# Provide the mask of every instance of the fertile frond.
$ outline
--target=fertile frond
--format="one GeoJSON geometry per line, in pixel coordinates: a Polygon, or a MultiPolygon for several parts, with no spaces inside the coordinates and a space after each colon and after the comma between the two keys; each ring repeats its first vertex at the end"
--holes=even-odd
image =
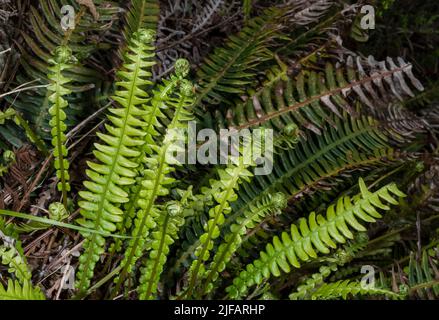
{"type": "Polygon", "coordinates": [[[6,290],[0,282],[0,300],[45,300],[45,296],[38,287],[33,287],[30,281],[25,281],[22,286],[18,281],[8,280],[8,285],[6,290]]]}
{"type": "Polygon", "coordinates": [[[281,270],[287,273],[291,272],[291,267],[300,268],[300,261],[308,261],[313,258],[317,258],[317,252],[324,254],[330,253],[330,248],[336,248],[338,243],[345,243],[347,239],[353,239],[353,235],[348,225],[357,231],[365,231],[365,228],[357,219],[367,222],[373,222],[382,217],[376,209],[389,210],[391,209],[380,200],[393,204],[399,204],[389,192],[397,196],[405,196],[393,183],[385,186],[373,193],[368,190],[362,179],[359,180],[361,193],[353,198],[346,196],[338,198],[336,205],[328,206],[326,217],[312,212],[307,219],[303,218],[299,219],[298,227],[292,223],[290,233],[283,232],[281,238],[274,236],[272,244],[267,245],[265,252],[261,252],[259,258],[245,268],[227,289],[230,298],[239,298],[246,294],[249,287],[255,284],[261,284],[263,280],[273,275],[277,277],[281,275],[281,270]]]}
{"type": "MultiPolygon", "coordinates": [[[[411,155],[399,152],[387,146],[387,138],[380,131],[376,122],[369,118],[349,119],[344,123],[336,122],[336,129],[328,124],[323,131],[323,135],[317,135],[310,132],[301,138],[293,150],[286,150],[279,153],[274,159],[274,171],[268,176],[262,175],[256,176],[250,183],[244,182],[238,192],[238,198],[235,202],[231,203],[232,211],[225,224],[230,226],[237,219],[241,219],[245,212],[250,212],[252,208],[262,202],[264,198],[271,194],[278,192],[284,193],[290,202],[296,201],[321,189],[335,189],[357,170],[362,172],[411,160],[411,155]]],[[[185,266],[189,257],[199,244],[197,240],[203,231],[201,226],[205,218],[203,212],[202,217],[198,219],[198,224],[194,223],[186,228],[187,243],[176,266],[177,270],[182,262],[185,266]]],[[[244,255],[255,246],[249,243],[249,248],[244,248],[239,255],[244,255]]],[[[203,198],[202,203],[208,206],[208,200],[203,198]]],[[[243,239],[244,243],[248,240],[247,236],[243,239]]],[[[269,212],[267,219],[273,216],[269,212]]],[[[252,230],[260,226],[255,226],[252,230]]]]}
{"type": "MultiPolygon", "coordinates": [[[[87,190],[80,192],[81,200],[79,204],[83,218],[77,221],[85,227],[100,231],[113,232],[117,229],[115,224],[123,221],[123,212],[120,208],[121,204],[129,202],[129,195],[124,189],[128,186],[133,185],[137,174],[135,170],[138,165],[136,160],[140,155],[139,149],[144,143],[143,138],[145,134],[142,130],[144,123],[140,118],[145,114],[142,105],[147,102],[148,95],[142,88],[151,84],[149,79],[151,75],[150,68],[154,64],[151,60],[154,55],[152,43],[154,39],[154,31],[141,29],[131,41],[129,49],[126,55],[126,63],[118,73],[119,80],[116,84],[118,88],[113,99],[119,104],[119,108],[110,108],[108,118],[111,123],[106,125],[107,133],[97,133],[102,142],[95,144],[94,154],[101,163],[88,162],[89,168],[86,172],[90,180],[83,183],[87,190]]],[[[78,289],[83,290],[88,288],[96,262],[104,251],[105,240],[101,235],[89,234],[86,238],[84,245],[85,252],[81,258],[78,275],[78,289]]]]}
{"type": "Polygon", "coordinates": [[[51,106],[49,109],[49,113],[52,117],[49,123],[52,128],[51,132],[52,138],[52,144],[54,148],[54,153],[56,173],[57,177],[60,181],[58,184],[58,190],[62,192],[62,202],[67,207],[67,193],[71,190],[69,182],[70,176],[68,171],[69,167],[69,163],[67,159],[66,137],[65,132],[67,127],[64,121],[66,118],[66,114],[64,110],[68,106],[68,102],[62,97],[66,95],[71,94],[71,90],[67,89],[66,86],[71,80],[63,76],[63,72],[71,68],[70,64],[73,59],[71,49],[67,47],[58,47],[54,53],[54,58],[48,61],[52,64],[48,69],[48,77],[51,83],[48,88],[49,100],[51,106]]]}
{"type": "MultiPolygon", "coordinates": [[[[178,59],[175,64],[175,72],[171,75],[169,79],[163,79],[161,84],[160,82],[153,91],[152,99],[144,106],[145,111],[142,117],[145,123],[143,130],[145,134],[143,138],[144,142],[138,160],[140,165],[137,169],[141,174],[144,168],[148,169],[148,158],[155,153],[153,146],[161,144],[161,138],[160,130],[163,126],[162,122],[166,122],[167,118],[164,111],[170,111],[170,104],[175,91],[184,79],[189,74],[189,64],[187,60],[183,59],[178,59]]],[[[123,231],[131,226],[136,212],[139,208],[140,192],[142,189],[142,177],[138,177],[135,185],[132,187],[130,201],[124,205],[125,212],[125,216],[120,228],[123,231]]],[[[119,250],[121,246],[121,240],[116,240],[114,249],[119,250]]]]}

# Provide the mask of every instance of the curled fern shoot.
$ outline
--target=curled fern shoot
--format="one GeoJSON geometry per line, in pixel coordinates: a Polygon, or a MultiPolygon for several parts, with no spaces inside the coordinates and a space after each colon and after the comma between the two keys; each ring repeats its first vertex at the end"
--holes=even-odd
{"type": "Polygon", "coordinates": [[[51,105],[49,112],[51,119],[49,123],[51,127],[52,143],[54,149],[54,153],[56,174],[60,181],[58,184],[58,190],[62,192],[62,202],[67,209],[67,194],[70,190],[70,186],[69,182],[70,178],[68,171],[69,167],[69,163],[67,159],[66,137],[65,132],[67,128],[65,123],[66,117],[64,110],[68,105],[68,101],[62,98],[72,92],[64,86],[72,80],[63,75],[63,71],[67,70],[72,67],[70,62],[74,61],[71,49],[65,46],[56,47],[53,58],[49,60],[51,65],[48,69],[48,79],[51,81],[48,87],[49,101],[51,105]]]}
{"type": "MultiPolygon", "coordinates": [[[[125,55],[125,63],[122,68],[117,74],[119,80],[116,84],[118,87],[113,98],[119,106],[109,109],[108,119],[110,123],[105,126],[107,133],[97,133],[101,141],[95,144],[94,155],[100,163],[88,162],[89,168],[86,172],[89,178],[84,184],[86,190],[79,193],[81,198],[79,202],[82,218],[78,220],[81,225],[90,229],[108,232],[113,232],[117,230],[117,224],[123,221],[124,214],[120,207],[130,200],[126,188],[133,185],[137,175],[138,159],[141,147],[144,143],[143,138],[145,134],[142,129],[145,125],[141,118],[145,113],[142,107],[148,100],[148,94],[143,88],[152,84],[150,80],[151,74],[150,69],[153,65],[154,50],[153,43],[155,36],[155,32],[142,29],[134,35],[125,55]]],[[[87,290],[94,273],[94,267],[100,256],[104,251],[105,239],[102,235],[94,234],[84,234],[86,239],[83,246],[85,251],[81,256],[78,275],[77,287],[82,293],[87,290]]]]}
{"type": "Polygon", "coordinates": [[[340,197],[335,204],[329,206],[325,216],[312,212],[307,219],[303,218],[299,219],[298,225],[292,224],[290,233],[283,232],[280,238],[275,236],[272,242],[266,246],[266,251],[262,251],[259,258],[249,265],[233,280],[233,284],[226,289],[230,298],[239,298],[245,295],[249,287],[255,284],[261,284],[263,280],[268,278],[272,275],[278,278],[281,274],[281,270],[286,273],[291,272],[291,267],[301,268],[300,260],[306,262],[316,258],[319,253],[326,254],[330,253],[330,248],[335,249],[338,243],[345,243],[347,239],[353,239],[354,235],[350,230],[349,226],[357,231],[366,231],[365,227],[356,219],[371,223],[382,217],[376,209],[390,210],[390,207],[383,203],[382,200],[394,205],[399,204],[391,194],[400,197],[405,196],[394,183],[389,184],[372,193],[367,188],[364,182],[360,177],[359,184],[361,193],[352,199],[347,196],[340,197]]]}

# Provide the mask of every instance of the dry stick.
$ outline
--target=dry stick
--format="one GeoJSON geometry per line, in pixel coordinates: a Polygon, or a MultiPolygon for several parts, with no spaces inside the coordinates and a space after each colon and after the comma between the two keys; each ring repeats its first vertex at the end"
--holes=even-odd
{"type": "MultiPolygon", "coordinates": [[[[21,88],[22,89],[17,88],[13,90],[0,95],[0,98],[3,98],[7,96],[15,93],[19,93],[25,91],[27,91],[40,88],[46,88],[49,86],[47,85],[36,85],[36,86],[21,88]]],[[[34,82],[37,80],[34,80],[30,82],[34,82]]]]}

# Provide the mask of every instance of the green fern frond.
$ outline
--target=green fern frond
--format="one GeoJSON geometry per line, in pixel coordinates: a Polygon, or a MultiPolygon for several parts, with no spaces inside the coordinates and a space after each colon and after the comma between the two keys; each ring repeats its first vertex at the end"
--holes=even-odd
{"type": "Polygon", "coordinates": [[[18,281],[8,280],[8,285],[6,290],[0,282],[0,300],[45,300],[45,296],[38,287],[33,287],[30,281],[25,281],[22,286],[18,281]]]}
{"type": "MultiPolygon", "coordinates": [[[[119,207],[130,200],[128,194],[124,189],[129,186],[134,184],[137,174],[135,170],[138,166],[136,159],[140,156],[140,148],[144,143],[143,138],[145,134],[142,130],[144,123],[140,118],[145,114],[142,105],[147,102],[148,94],[141,88],[152,83],[149,79],[151,75],[150,68],[155,63],[151,61],[154,49],[152,45],[155,33],[149,30],[140,30],[131,41],[130,48],[126,55],[126,62],[123,68],[118,73],[119,80],[116,84],[118,88],[113,99],[121,106],[117,108],[110,108],[108,118],[112,124],[106,124],[107,134],[97,133],[102,143],[96,143],[94,154],[101,163],[88,162],[87,176],[91,179],[83,183],[87,190],[80,192],[81,200],[79,204],[83,218],[78,221],[82,226],[100,231],[113,232],[117,229],[116,224],[123,221],[123,212],[119,207]]],[[[78,288],[82,291],[89,287],[95,265],[104,250],[105,240],[100,234],[85,235],[84,252],[80,261],[78,276],[78,288]]]]}
{"type": "Polygon", "coordinates": [[[0,246],[0,252],[1,264],[9,266],[8,272],[15,275],[18,280],[22,283],[25,283],[26,281],[30,281],[31,277],[31,273],[28,266],[25,258],[23,254],[19,252],[19,250],[14,245],[4,242],[4,244],[0,246]]]}
{"type": "Polygon", "coordinates": [[[339,198],[336,205],[332,205],[327,209],[326,218],[319,214],[311,213],[308,219],[303,218],[299,220],[299,229],[295,224],[291,225],[291,233],[283,232],[280,240],[278,236],[273,237],[273,243],[267,245],[266,251],[260,253],[260,258],[247,266],[226,290],[231,298],[239,298],[246,294],[248,288],[254,284],[259,284],[271,275],[280,276],[281,270],[287,273],[291,272],[291,267],[300,268],[300,261],[308,261],[312,258],[317,258],[317,253],[314,249],[321,253],[326,254],[330,252],[329,248],[337,248],[336,243],[345,243],[347,239],[353,239],[353,235],[348,226],[358,231],[366,231],[365,227],[358,222],[357,218],[367,222],[374,222],[381,216],[376,209],[389,210],[391,209],[380,201],[384,200],[391,204],[399,204],[389,192],[401,197],[405,196],[394,183],[387,185],[373,193],[368,190],[361,178],[359,182],[361,193],[352,199],[346,196],[339,198]]]}
{"type": "MultiPolygon", "coordinates": [[[[312,194],[329,183],[334,188],[345,180],[340,178],[341,176],[348,177],[356,170],[370,170],[410,160],[411,156],[390,148],[387,144],[387,139],[380,131],[376,122],[369,118],[361,118],[359,119],[347,119],[345,123],[337,122],[335,128],[329,125],[324,128],[323,135],[308,133],[301,138],[294,149],[281,152],[274,158],[274,171],[268,176],[257,176],[249,183],[244,182],[238,192],[238,200],[231,204],[232,211],[225,224],[229,226],[237,219],[241,219],[244,213],[249,211],[268,195],[282,191],[290,202],[301,198],[305,195],[312,194]],[[352,152],[355,147],[356,151],[352,152]]],[[[206,218],[204,212],[200,214],[204,218],[198,218],[184,229],[187,239],[176,263],[174,270],[179,270],[182,265],[186,266],[192,253],[199,244],[198,240],[203,232],[202,223],[206,218]]],[[[245,256],[254,245],[249,244],[249,248],[244,248],[239,254],[245,256]]],[[[208,199],[203,198],[201,202],[208,206],[208,199]]],[[[248,242],[248,236],[244,236],[244,243],[248,242]]],[[[252,233],[256,229],[252,227],[252,233]]]]}
{"type": "Polygon", "coordinates": [[[69,163],[67,159],[66,137],[65,132],[67,128],[65,123],[66,115],[64,109],[68,106],[68,102],[62,97],[71,94],[71,90],[67,89],[66,86],[71,80],[67,78],[63,75],[63,71],[67,70],[71,68],[71,63],[74,59],[71,49],[64,46],[55,49],[53,59],[48,61],[52,64],[48,69],[48,77],[51,82],[48,88],[49,100],[51,106],[49,109],[49,113],[52,117],[49,123],[52,128],[51,132],[52,138],[52,144],[54,148],[54,159],[57,177],[60,181],[58,184],[58,191],[62,191],[62,201],[65,207],[67,207],[67,193],[71,190],[69,182],[70,176],[68,171],[69,167],[69,163]]]}
{"type": "Polygon", "coordinates": [[[251,12],[253,4],[253,0],[243,0],[243,5],[242,3],[243,8],[243,12],[244,14],[245,20],[248,20],[250,17],[251,12]]]}
{"type": "Polygon", "coordinates": [[[408,270],[408,284],[411,294],[422,299],[437,299],[439,296],[439,270],[438,272],[439,264],[439,248],[437,245],[436,254],[430,255],[428,250],[423,250],[420,262],[415,258],[415,254],[411,252],[408,270]]]}
{"type": "MultiPolygon", "coordinates": [[[[39,85],[46,85],[49,81],[47,77],[47,71],[52,57],[51,53],[59,46],[68,45],[72,50],[75,57],[81,62],[91,59],[92,54],[100,50],[107,50],[111,48],[110,44],[104,42],[104,33],[116,32],[116,26],[113,22],[117,20],[120,10],[117,3],[100,0],[94,0],[99,17],[96,22],[88,10],[82,9],[75,0],[62,1],[58,0],[38,1],[38,6],[31,6],[26,18],[27,23],[21,33],[24,41],[16,43],[21,55],[20,63],[22,70],[16,77],[16,86],[30,82],[39,85]],[[61,8],[65,5],[70,5],[74,7],[77,19],[77,23],[74,30],[64,31],[61,25],[61,8]]],[[[90,110],[90,100],[84,92],[89,90],[95,86],[103,79],[102,73],[85,66],[78,64],[64,72],[64,76],[72,80],[68,87],[74,92],[65,99],[69,101],[69,108],[65,110],[67,117],[66,125],[71,126],[77,123],[85,111],[90,110]]],[[[50,139],[50,129],[48,113],[49,105],[47,89],[44,88],[22,93],[7,99],[23,116],[29,123],[34,131],[44,139],[50,139]]]]}
{"type": "Polygon", "coordinates": [[[337,250],[337,251],[331,258],[321,259],[330,262],[328,265],[324,265],[320,267],[318,272],[313,274],[306,278],[307,279],[301,283],[293,293],[289,295],[289,300],[300,300],[309,299],[314,291],[321,285],[324,283],[325,279],[329,277],[334,272],[351,261],[356,257],[358,251],[364,250],[369,240],[367,233],[363,232],[356,235],[354,240],[350,244],[345,246],[345,248],[337,250]]]}
{"type": "Polygon", "coordinates": [[[115,280],[117,283],[114,293],[118,292],[127,275],[132,272],[136,262],[144,252],[146,248],[146,242],[148,238],[150,230],[154,230],[157,226],[156,220],[160,217],[161,212],[155,203],[158,197],[169,195],[169,186],[176,180],[169,175],[176,170],[173,165],[168,162],[171,150],[174,151],[176,139],[178,140],[181,129],[185,129],[187,122],[193,119],[191,111],[193,104],[193,85],[186,80],[180,82],[180,92],[174,95],[169,99],[168,104],[174,111],[171,123],[167,127],[167,132],[161,145],[157,145],[154,141],[148,145],[153,153],[149,157],[145,158],[146,166],[142,173],[141,188],[139,192],[140,197],[138,203],[139,209],[134,220],[133,229],[131,234],[133,238],[129,242],[121,263],[122,269],[121,273],[115,280]]]}
{"type": "Polygon", "coordinates": [[[129,6],[126,16],[126,26],[124,32],[125,39],[129,39],[132,35],[141,29],[157,30],[157,24],[159,19],[160,11],[160,6],[159,1],[155,0],[131,0],[129,6]]]}
{"type": "Polygon", "coordinates": [[[140,285],[138,290],[140,299],[153,299],[157,289],[158,283],[170,250],[170,247],[178,237],[178,232],[181,226],[183,226],[185,221],[183,214],[183,207],[181,203],[177,202],[168,202],[163,211],[156,221],[158,227],[151,234],[152,241],[150,245],[151,249],[149,257],[146,261],[143,269],[141,270],[140,285]]]}
{"type": "Polygon", "coordinates": [[[371,286],[363,285],[361,282],[345,280],[332,283],[326,283],[321,286],[312,294],[311,299],[314,300],[328,300],[342,298],[345,300],[350,296],[354,297],[367,295],[384,296],[391,299],[400,299],[403,297],[401,295],[392,291],[386,289],[376,288],[371,286]]]}
{"type": "Polygon", "coordinates": [[[253,175],[248,169],[255,163],[246,163],[243,156],[239,156],[237,163],[228,164],[226,169],[222,169],[218,170],[219,180],[211,180],[209,188],[202,188],[203,197],[212,197],[215,201],[215,206],[209,210],[209,218],[207,222],[204,226],[204,233],[200,236],[198,245],[194,253],[196,258],[193,262],[189,270],[189,283],[184,296],[191,297],[194,289],[198,282],[206,276],[206,269],[205,262],[209,259],[211,250],[213,249],[214,242],[220,235],[220,228],[225,222],[225,216],[231,213],[230,203],[237,200],[237,195],[235,190],[239,188],[239,185],[245,181],[249,181],[253,175]]]}
{"type": "Polygon", "coordinates": [[[249,20],[239,34],[231,36],[223,47],[217,49],[205,59],[204,63],[200,68],[197,75],[199,79],[199,88],[195,105],[199,106],[203,103],[217,104],[221,102],[230,103],[229,95],[237,95],[245,93],[246,87],[251,83],[258,72],[258,67],[265,62],[274,58],[273,50],[277,41],[273,40],[286,37],[284,30],[290,25],[305,26],[316,21],[332,6],[333,1],[323,1],[312,1],[308,3],[299,2],[295,3],[291,2],[279,8],[274,7],[267,9],[259,16],[249,20]]]}
{"type": "Polygon", "coordinates": [[[279,164],[270,176],[256,176],[254,183],[245,183],[238,193],[238,200],[233,206],[233,217],[241,216],[251,205],[255,204],[268,194],[278,190],[283,190],[289,199],[294,199],[302,194],[306,190],[318,185],[318,183],[327,179],[354,168],[377,164],[386,158],[392,159],[397,153],[388,147],[386,138],[379,130],[376,122],[369,118],[361,118],[356,120],[352,119],[342,123],[337,121],[335,128],[331,126],[326,127],[323,135],[309,134],[299,142],[294,150],[280,153],[273,163],[279,164]],[[352,152],[354,148],[358,152],[352,152]]]}
{"type": "MultiPolygon", "coordinates": [[[[175,72],[171,75],[169,79],[165,79],[153,89],[153,98],[144,106],[145,112],[142,117],[145,123],[143,130],[145,134],[143,139],[145,142],[142,147],[142,150],[138,160],[141,165],[138,167],[139,175],[143,172],[143,169],[148,167],[148,157],[154,153],[153,146],[161,144],[161,135],[159,130],[165,126],[161,123],[167,119],[163,111],[169,109],[170,100],[176,89],[188,74],[190,69],[189,62],[184,59],[178,59],[175,64],[175,72]]],[[[138,203],[140,198],[140,192],[142,189],[142,177],[138,177],[136,183],[131,189],[130,201],[124,206],[125,210],[124,220],[121,224],[119,230],[124,231],[128,230],[131,226],[137,210],[139,209],[138,203]]],[[[113,250],[119,251],[122,245],[121,240],[116,240],[113,250]]]]}
{"type": "Polygon", "coordinates": [[[287,205],[287,201],[285,195],[282,193],[277,193],[273,195],[269,194],[254,206],[250,206],[249,210],[244,213],[243,216],[237,218],[234,223],[230,227],[230,231],[226,235],[223,242],[219,246],[208,269],[205,277],[206,279],[204,288],[201,294],[209,293],[213,288],[213,283],[218,279],[219,273],[223,271],[233,255],[242,243],[242,238],[248,231],[248,229],[252,229],[266,217],[266,216],[280,213],[287,205]]]}
{"type": "Polygon", "coordinates": [[[373,109],[396,99],[404,100],[402,97],[415,96],[407,82],[407,78],[417,90],[423,91],[423,87],[412,73],[412,65],[398,57],[397,62],[390,58],[385,61],[377,62],[371,56],[366,60],[347,56],[345,68],[335,68],[331,63],[327,63],[324,74],[311,71],[304,71],[298,74],[294,79],[290,77],[286,80],[279,80],[271,82],[246,101],[229,110],[228,122],[223,125],[240,129],[254,127],[262,125],[281,130],[288,124],[292,122],[320,134],[323,123],[331,121],[333,114],[341,118],[343,111],[355,115],[355,106],[352,101],[352,96],[367,106],[373,109]]]}

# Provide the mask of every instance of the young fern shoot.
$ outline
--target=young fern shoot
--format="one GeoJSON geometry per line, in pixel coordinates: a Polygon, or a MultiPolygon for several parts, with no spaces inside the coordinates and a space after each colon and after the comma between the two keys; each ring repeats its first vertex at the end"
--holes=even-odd
{"type": "Polygon", "coordinates": [[[65,87],[71,80],[62,74],[64,71],[72,67],[71,64],[75,59],[72,55],[72,50],[66,46],[60,46],[55,49],[54,53],[54,57],[48,61],[51,65],[48,69],[48,79],[51,81],[48,87],[49,101],[51,105],[49,112],[51,119],[49,123],[51,127],[52,144],[54,148],[55,167],[57,177],[60,181],[57,186],[58,190],[62,192],[62,203],[67,209],[67,194],[70,190],[70,186],[69,182],[70,178],[68,171],[69,167],[69,163],[67,159],[66,137],[65,132],[67,128],[65,122],[66,118],[66,114],[63,109],[67,107],[68,103],[63,97],[71,93],[71,90],[65,87]]]}

